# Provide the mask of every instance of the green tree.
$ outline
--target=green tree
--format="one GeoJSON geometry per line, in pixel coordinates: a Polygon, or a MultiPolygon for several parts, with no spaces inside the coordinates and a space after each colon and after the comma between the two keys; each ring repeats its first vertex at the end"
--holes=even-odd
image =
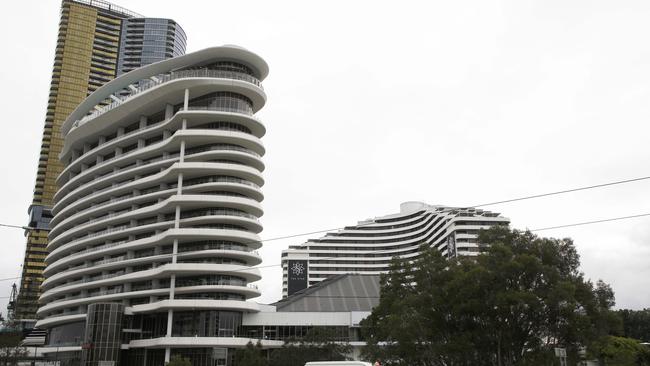
{"type": "Polygon", "coordinates": [[[351,346],[344,342],[337,342],[335,336],[334,332],[326,328],[312,328],[303,339],[288,339],[282,347],[271,352],[270,359],[270,365],[295,366],[304,366],[306,362],[315,361],[333,361],[346,360],[348,355],[351,351],[351,346]]]}
{"type": "Polygon", "coordinates": [[[642,345],[635,339],[620,337],[608,336],[594,343],[592,352],[602,365],[623,366],[650,366],[650,348],[642,345]]]}
{"type": "Polygon", "coordinates": [[[650,342],[650,309],[634,310],[623,309],[616,312],[622,318],[623,328],[623,333],[625,337],[637,339],[646,342],[650,342]]]}
{"type": "Polygon", "coordinates": [[[18,365],[18,362],[26,359],[29,354],[28,350],[20,345],[22,337],[22,333],[6,328],[0,331],[0,365],[18,365]]]}
{"type": "Polygon", "coordinates": [[[571,359],[576,361],[579,346],[593,343],[619,328],[618,317],[609,310],[614,304],[613,290],[601,280],[596,285],[585,279],[579,269],[579,257],[570,239],[540,238],[529,232],[522,232],[502,227],[496,227],[480,233],[479,242],[486,244],[483,254],[473,258],[463,257],[450,260],[443,258],[436,249],[428,249],[414,262],[394,261],[389,273],[381,278],[381,300],[370,316],[362,322],[363,332],[368,344],[364,352],[367,359],[381,358],[386,365],[454,366],[459,365],[542,365],[553,361],[553,347],[567,347],[571,359]]]}
{"type": "Polygon", "coordinates": [[[176,355],[172,356],[169,363],[167,363],[167,366],[192,366],[192,365],[191,361],[187,358],[183,358],[183,357],[179,355],[176,355]]]}
{"type": "Polygon", "coordinates": [[[235,353],[235,364],[238,366],[267,366],[267,361],[264,355],[260,341],[258,341],[256,345],[249,341],[244,349],[238,349],[235,353]]]}

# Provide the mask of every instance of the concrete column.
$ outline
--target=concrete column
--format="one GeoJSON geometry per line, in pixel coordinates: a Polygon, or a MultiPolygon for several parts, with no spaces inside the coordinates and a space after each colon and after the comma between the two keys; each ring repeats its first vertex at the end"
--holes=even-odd
{"type": "Polygon", "coordinates": [[[177,262],[178,244],[178,239],[175,239],[173,243],[172,258],[172,263],[176,263],[177,262]]]}
{"type": "Polygon", "coordinates": [[[172,118],[173,114],[173,109],[174,109],[172,104],[166,104],[165,113],[165,119],[169,119],[172,118]]]}
{"type": "Polygon", "coordinates": [[[189,98],[189,89],[185,89],[184,100],[184,110],[186,111],[188,110],[189,98]]]}
{"type": "Polygon", "coordinates": [[[182,163],[184,162],[185,146],[185,140],[182,140],[180,145],[179,158],[179,162],[182,163]]]}
{"type": "MultiPolygon", "coordinates": [[[[172,337],[173,315],[173,309],[169,309],[168,311],[167,332],[166,337],[172,337]]],[[[169,299],[170,301],[174,299],[175,276],[173,273],[170,277],[170,286],[169,299]]],[[[165,363],[170,362],[170,349],[168,346],[165,350],[165,363]]]]}
{"type": "MultiPolygon", "coordinates": [[[[173,300],[175,295],[175,276],[173,273],[170,277],[170,289],[169,294],[170,300],[173,300]]],[[[171,335],[171,316],[168,320],[168,334],[171,335]]],[[[172,309],[168,310],[170,311],[169,315],[173,315],[173,311],[172,309]]]]}
{"type": "Polygon", "coordinates": [[[177,195],[181,195],[182,193],[183,175],[183,173],[179,173],[178,177],[177,186],[177,195]]]}
{"type": "MultiPolygon", "coordinates": [[[[177,205],[175,209],[175,219],[174,228],[179,228],[180,224],[180,214],[181,210],[180,206],[177,205]]],[[[177,243],[177,239],[173,242],[177,243]]]]}
{"type": "Polygon", "coordinates": [[[143,115],[141,117],[140,115],[139,128],[142,129],[146,127],[147,120],[147,117],[143,115]]]}

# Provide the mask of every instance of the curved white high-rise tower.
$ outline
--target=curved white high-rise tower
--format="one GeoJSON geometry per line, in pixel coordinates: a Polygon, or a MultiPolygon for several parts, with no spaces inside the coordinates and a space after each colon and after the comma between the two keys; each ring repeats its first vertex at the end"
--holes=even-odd
{"type": "Polygon", "coordinates": [[[192,358],[194,365],[230,363],[228,352],[215,352],[215,347],[226,349],[244,345],[249,340],[238,337],[243,313],[259,311],[257,304],[246,300],[260,295],[258,289],[248,283],[261,279],[259,271],[252,267],[262,262],[258,254],[262,195],[264,149],[261,140],[266,127],[253,115],[265,105],[266,97],[260,82],[268,75],[268,65],[258,56],[234,45],[207,49],[140,68],[116,78],[90,95],[70,116],[61,128],[66,140],[60,157],[65,167],[58,179],[47,256],[37,326],[50,329],[48,346],[56,347],[61,359],[78,357],[84,342],[84,363],[92,360],[98,329],[87,332],[86,315],[92,303],[118,303],[117,307],[92,307],[104,312],[123,311],[126,319],[122,334],[114,335],[122,339],[121,365],[161,365],[173,352],[192,358]]]}

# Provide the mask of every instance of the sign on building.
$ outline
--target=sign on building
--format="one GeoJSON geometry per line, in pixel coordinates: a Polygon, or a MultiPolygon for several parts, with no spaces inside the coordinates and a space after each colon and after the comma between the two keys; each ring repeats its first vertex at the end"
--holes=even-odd
{"type": "Polygon", "coordinates": [[[308,261],[304,260],[289,260],[288,263],[288,281],[287,285],[288,295],[290,295],[296,292],[308,287],[308,261]]]}

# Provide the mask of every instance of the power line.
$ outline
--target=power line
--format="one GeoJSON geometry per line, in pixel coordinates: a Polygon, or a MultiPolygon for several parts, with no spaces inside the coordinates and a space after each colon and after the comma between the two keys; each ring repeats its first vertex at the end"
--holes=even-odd
{"type": "MultiPolygon", "coordinates": [[[[450,208],[439,211],[436,213],[444,213],[454,211],[459,209],[474,208],[502,204],[551,196],[587,190],[606,187],[610,186],[636,182],[650,179],[650,176],[643,176],[643,177],[621,180],[600,184],[580,187],[526,196],[510,199],[462,207],[450,208]]],[[[256,243],[261,243],[279,240],[289,239],[297,237],[305,236],[339,230],[343,230],[347,227],[337,227],[339,228],[328,229],[296,234],[277,237],[251,242],[251,244],[256,243]]],[[[371,223],[356,225],[358,227],[375,224],[375,222],[369,222],[371,223]]]]}
{"type": "Polygon", "coordinates": [[[22,278],[19,276],[19,277],[5,278],[0,279],[0,281],[4,281],[9,280],[22,278]]]}
{"type": "Polygon", "coordinates": [[[24,226],[20,226],[16,225],[6,224],[0,223],[0,226],[4,227],[15,228],[23,229],[25,230],[32,229],[34,228],[24,226]]]}
{"type": "MultiPolygon", "coordinates": [[[[437,214],[450,212],[462,209],[481,207],[501,204],[527,200],[575,192],[629,183],[641,181],[650,179],[650,176],[644,176],[635,178],[616,181],[556,191],[519,197],[505,200],[497,201],[462,207],[451,207],[436,212],[437,214]]],[[[345,225],[344,227],[340,227],[300,233],[264,239],[245,242],[241,243],[242,245],[253,244],[261,244],[267,242],[288,239],[346,229],[345,225]]],[[[621,220],[645,216],[650,216],[650,213],[644,214],[621,217],[599,220],[584,222],[534,229],[529,231],[539,231],[592,224],[604,222],[621,220]]],[[[0,223],[0,226],[24,229],[38,229],[36,228],[0,223]]],[[[282,264],[274,264],[265,266],[251,267],[246,269],[259,269],[280,266],[282,264]]],[[[365,224],[354,225],[356,227],[365,226],[375,224],[373,221],[365,224]]],[[[339,257],[323,257],[318,260],[335,259],[339,257]]],[[[385,251],[373,251],[376,255],[385,251]]],[[[387,252],[393,250],[384,250],[387,252]]]]}
{"type": "Polygon", "coordinates": [[[562,228],[580,226],[593,224],[607,222],[623,220],[628,219],[641,217],[650,216],[650,213],[643,213],[645,214],[632,215],[605,219],[597,220],[582,222],[571,224],[554,226],[535,229],[530,229],[531,232],[548,230],[562,228]]]}
{"type": "MultiPolygon", "coordinates": [[[[599,223],[607,222],[618,221],[635,218],[644,217],[650,216],[650,213],[645,213],[643,214],[631,215],[597,220],[581,222],[556,226],[533,229],[530,230],[531,232],[549,230],[553,229],[570,227],[581,226],[599,223]]],[[[276,264],[268,265],[251,267],[233,270],[232,272],[246,271],[256,269],[261,269],[275,267],[281,267],[283,263],[278,263],[276,264]]],[[[345,298],[348,296],[307,296],[310,297],[318,297],[345,298]]],[[[340,257],[322,257],[317,260],[323,260],[336,259],[340,257]]],[[[11,278],[6,278],[0,279],[2,281],[21,278],[19,277],[15,277],[11,278]]],[[[373,251],[374,254],[385,252],[383,251],[373,251]]],[[[1,298],[8,298],[6,297],[0,297],[1,298]]],[[[179,254],[171,254],[173,255],[177,255],[179,254]]],[[[367,298],[373,298],[372,296],[367,298]]]]}
{"type": "MultiPolygon", "coordinates": [[[[462,207],[452,207],[435,212],[438,213],[445,213],[455,211],[461,209],[474,208],[507,203],[551,196],[581,191],[586,190],[606,187],[616,185],[641,181],[650,179],[650,175],[641,177],[599,184],[556,191],[514,198],[505,200],[462,207]]],[[[276,237],[254,241],[245,242],[241,244],[261,244],[267,242],[288,239],[316,234],[325,233],[332,231],[343,230],[347,228],[346,226],[301,233],[276,237]]],[[[364,224],[355,225],[355,227],[360,227],[375,224],[375,221],[364,224]]]]}
{"type": "MultiPolygon", "coordinates": [[[[532,232],[548,230],[554,229],[587,225],[606,222],[617,221],[648,216],[650,216],[650,213],[646,213],[642,214],[617,217],[576,223],[540,228],[528,230],[532,232]]],[[[282,263],[277,263],[275,264],[249,267],[240,269],[231,270],[231,272],[239,272],[246,271],[254,269],[262,269],[275,267],[282,266],[282,263]]],[[[311,257],[306,260],[331,260],[340,258],[342,257],[321,257],[313,258],[311,257]]],[[[389,250],[382,250],[372,251],[373,254],[380,254],[386,252],[393,252],[394,248],[389,250]]],[[[176,254],[170,254],[171,257],[180,255],[178,253],[176,254]]]]}
{"type": "MultiPolygon", "coordinates": [[[[436,213],[444,213],[462,209],[481,207],[501,204],[533,199],[569,193],[592,189],[601,188],[610,186],[636,182],[650,179],[650,176],[644,176],[636,178],[621,180],[599,184],[580,187],[532,195],[510,199],[461,207],[454,207],[439,211],[436,213]]],[[[333,228],[314,231],[294,234],[247,242],[241,244],[251,244],[268,242],[318,234],[333,231],[345,229],[347,227],[336,227],[338,228],[333,228]]],[[[1,226],[24,229],[25,230],[37,229],[37,228],[0,223],[1,226]]],[[[371,223],[356,225],[358,227],[375,224],[373,222],[369,222],[371,223]]]]}
{"type": "MultiPolygon", "coordinates": [[[[640,214],[634,215],[617,217],[597,220],[581,222],[556,226],[533,229],[528,230],[532,232],[571,227],[587,225],[606,222],[617,221],[635,218],[650,216],[650,213],[640,214]]],[[[252,267],[244,269],[242,271],[252,269],[261,269],[279,266],[282,266],[282,262],[278,264],[252,267]]],[[[321,257],[313,258],[311,257],[306,260],[328,260],[340,258],[341,257],[321,257]]],[[[373,251],[373,255],[374,254],[386,252],[389,250],[380,250],[378,251],[373,251]]],[[[235,270],[233,272],[239,271],[241,270],[235,270]]]]}
{"type": "Polygon", "coordinates": [[[550,196],[563,194],[598,188],[601,188],[616,185],[646,180],[650,179],[650,176],[641,177],[617,181],[594,185],[586,186],[563,190],[545,193],[526,196],[521,197],[517,198],[498,201],[476,205],[469,207],[480,207],[513,202],[532,199],[546,197],[550,196]]]}

